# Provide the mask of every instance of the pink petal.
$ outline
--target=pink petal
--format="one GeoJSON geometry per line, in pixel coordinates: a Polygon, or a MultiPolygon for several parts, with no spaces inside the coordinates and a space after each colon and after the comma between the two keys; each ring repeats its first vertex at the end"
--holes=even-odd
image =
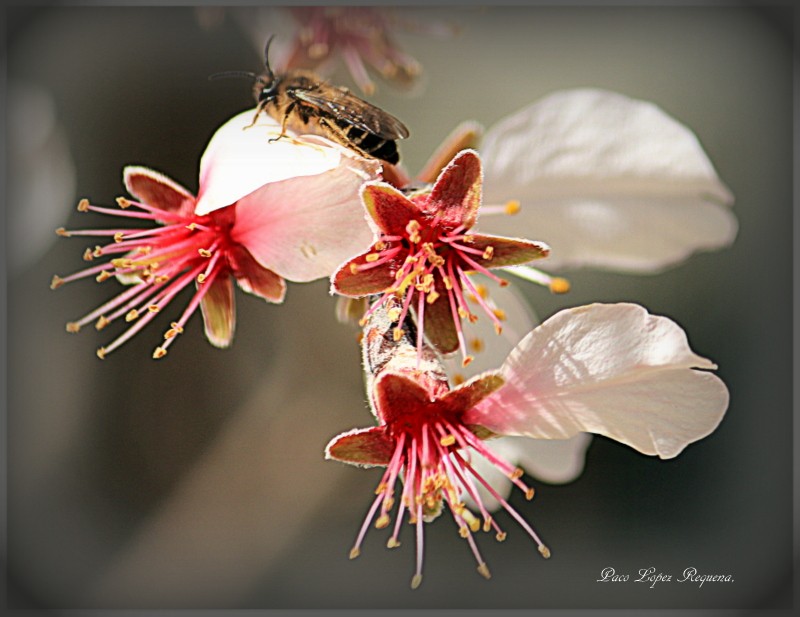
{"type": "Polygon", "coordinates": [[[640,306],[629,304],[595,304],[559,312],[524,338],[512,352],[502,368],[507,384],[465,416],[465,421],[483,426],[497,433],[548,439],[565,439],[581,432],[592,432],[618,440],[646,454],[669,458],[676,456],[687,445],[711,433],[720,422],[727,408],[729,396],[723,381],[706,370],[716,368],[714,364],[692,352],[682,329],[668,318],[650,315],[640,306]]]}
{"type": "MultiPolygon", "coordinates": [[[[320,138],[311,143],[287,136],[276,139],[280,134],[280,125],[267,114],[260,113],[254,125],[255,109],[238,114],[219,128],[210,141],[201,159],[200,166],[199,190],[196,213],[202,215],[232,204],[267,184],[298,177],[315,176],[336,168],[345,163],[342,159],[349,157],[345,150],[320,138]]],[[[378,162],[371,162],[375,168],[379,167],[378,162]]]]}
{"type": "Polygon", "coordinates": [[[341,434],[329,442],[325,450],[326,459],[331,459],[362,466],[377,466],[386,465],[390,462],[394,449],[394,443],[386,434],[385,427],[372,427],[365,429],[357,429],[341,434]]]}
{"type": "Polygon", "coordinates": [[[500,372],[496,371],[486,373],[478,376],[451,390],[440,398],[441,404],[455,411],[467,411],[474,407],[480,402],[503,385],[504,379],[500,372]]]}
{"type": "Polygon", "coordinates": [[[440,296],[431,304],[426,303],[424,309],[424,331],[426,339],[439,353],[448,354],[456,351],[459,347],[459,341],[452,311],[448,297],[448,293],[441,281],[437,279],[435,289],[440,296]]]}
{"type": "Polygon", "coordinates": [[[372,394],[377,415],[381,422],[387,424],[397,420],[398,416],[405,415],[412,417],[422,417],[427,413],[427,409],[434,401],[430,393],[417,381],[400,373],[382,372],[375,380],[372,394]]]}
{"type": "Polygon", "coordinates": [[[454,227],[463,225],[469,230],[475,223],[481,202],[481,190],[482,178],[481,161],[477,153],[473,150],[464,150],[457,155],[445,168],[439,176],[430,194],[429,202],[431,208],[442,213],[442,218],[454,227]]]}
{"type": "Polygon", "coordinates": [[[233,239],[245,247],[262,266],[291,281],[304,282],[329,276],[346,260],[370,247],[374,239],[360,197],[360,188],[365,179],[373,178],[379,165],[375,162],[363,159],[342,159],[346,164],[321,174],[294,178],[268,184],[240,200],[236,207],[236,221],[231,233],[233,239]]]}
{"type": "Polygon", "coordinates": [[[533,241],[480,234],[470,234],[472,239],[466,246],[483,251],[491,247],[491,255],[488,259],[477,255],[471,255],[472,259],[485,268],[496,268],[523,264],[536,259],[547,257],[550,249],[545,243],[533,241]]]}
{"type": "Polygon", "coordinates": [[[229,346],[233,339],[235,327],[235,304],[232,279],[228,276],[223,275],[214,279],[210,282],[203,283],[210,286],[201,301],[201,308],[205,329],[206,336],[210,343],[216,347],[225,348],[229,346]]]}
{"type": "Polygon", "coordinates": [[[195,207],[195,198],[189,191],[163,174],[141,166],[126,166],[123,171],[123,180],[128,192],[142,202],[154,207],[171,212],[176,212],[189,215],[195,207]]]}

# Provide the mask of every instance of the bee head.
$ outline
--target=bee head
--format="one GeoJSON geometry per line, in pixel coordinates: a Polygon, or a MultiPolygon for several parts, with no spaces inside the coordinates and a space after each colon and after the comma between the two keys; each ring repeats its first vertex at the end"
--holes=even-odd
{"type": "Polygon", "coordinates": [[[276,77],[271,68],[269,62],[269,48],[274,38],[273,34],[267,41],[264,52],[264,59],[265,71],[255,79],[254,88],[253,93],[260,107],[261,106],[270,102],[276,98],[280,79],[276,77]]]}

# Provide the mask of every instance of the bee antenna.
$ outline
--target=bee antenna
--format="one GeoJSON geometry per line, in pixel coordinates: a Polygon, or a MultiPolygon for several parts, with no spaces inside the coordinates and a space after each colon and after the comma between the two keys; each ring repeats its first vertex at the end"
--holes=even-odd
{"type": "Polygon", "coordinates": [[[266,43],[264,53],[264,64],[266,69],[266,73],[270,78],[274,78],[274,75],[269,63],[269,52],[270,46],[275,37],[274,33],[269,38],[266,43]]]}
{"type": "Polygon", "coordinates": [[[236,77],[234,78],[242,77],[250,79],[255,80],[257,76],[255,73],[247,71],[225,71],[210,75],[207,79],[212,80],[223,78],[225,78],[236,77]]]}

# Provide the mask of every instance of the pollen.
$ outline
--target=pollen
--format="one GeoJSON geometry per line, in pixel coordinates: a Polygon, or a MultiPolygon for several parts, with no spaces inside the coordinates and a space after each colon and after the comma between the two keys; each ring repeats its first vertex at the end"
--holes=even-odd
{"type": "Polygon", "coordinates": [[[370,253],[365,256],[365,261],[368,263],[372,263],[378,260],[380,257],[379,253],[370,253]]]}
{"type": "Polygon", "coordinates": [[[511,478],[509,479],[515,480],[521,478],[524,474],[524,470],[521,468],[517,467],[509,477],[511,478]]]}
{"type": "Polygon", "coordinates": [[[147,310],[151,313],[157,313],[160,309],[160,307],[156,304],[152,304],[147,307],[147,310]]]}
{"type": "Polygon", "coordinates": [[[386,242],[382,241],[379,241],[374,244],[374,249],[379,252],[384,250],[388,247],[387,246],[386,242]]]}
{"type": "Polygon", "coordinates": [[[158,347],[154,350],[153,355],[152,354],[153,359],[160,359],[167,355],[167,351],[168,350],[163,347],[158,347]]]}
{"type": "Polygon", "coordinates": [[[83,259],[85,261],[92,261],[94,258],[94,254],[92,249],[88,248],[84,250],[83,259]]]}
{"type": "Polygon", "coordinates": [[[546,559],[549,559],[551,555],[549,548],[544,545],[539,545],[538,550],[542,556],[546,559]]]}
{"type": "Polygon", "coordinates": [[[549,285],[549,288],[552,293],[559,294],[567,293],[570,289],[570,284],[568,280],[560,277],[556,277],[552,279],[549,285]]]}
{"type": "Polygon", "coordinates": [[[383,514],[379,516],[375,523],[375,529],[381,529],[385,528],[390,524],[391,520],[388,514],[383,514]]]}
{"type": "Polygon", "coordinates": [[[486,260],[491,260],[494,254],[494,247],[492,246],[487,246],[482,255],[482,258],[486,260]]]}
{"type": "Polygon", "coordinates": [[[105,282],[103,281],[110,279],[108,278],[112,278],[112,275],[106,270],[105,270],[101,272],[100,273],[95,279],[98,283],[105,282]]]}
{"type": "Polygon", "coordinates": [[[75,333],[79,332],[80,329],[80,325],[76,322],[70,322],[66,324],[66,331],[70,333],[75,333]]]}
{"type": "Polygon", "coordinates": [[[58,227],[55,231],[58,236],[65,237],[70,237],[70,233],[63,227],[58,227]]]}
{"type": "Polygon", "coordinates": [[[521,203],[517,200],[509,200],[504,207],[504,211],[506,215],[514,215],[518,213],[521,209],[521,203]]]}
{"type": "Polygon", "coordinates": [[[534,488],[528,488],[526,491],[525,496],[528,501],[532,500],[534,496],[535,492],[534,488]]]}
{"type": "Polygon", "coordinates": [[[64,284],[64,282],[62,278],[56,275],[54,275],[51,280],[50,288],[52,289],[56,289],[64,284]]]}
{"type": "Polygon", "coordinates": [[[426,300],[428,304],[433,304],[440,296],[440,294],[434,290],[433,290],[428,293],[426,300]]]}
{"type": "Polygon", "coordinates": [[[96,354],[99,359],[103,360],[105,359],[106,351],[104,347],[101,347],[97,349],[96,354]]]}
{"type": "Polygon", "coordinates": [[[110,322],[108,318],[104,316],[100,316],[95,324],[95,328],[99,331],[106,327],[110,322]]]}
{"type": "Polygon", "coordinates": [[[456,438],[452,435],[446,435],[440,439],[440,443],[441,445],[446,447],[454,445],[456,442],[456,438]]]}
{"type": "Polygon", "coordinates": [[[198,284],[202,284],[206,279],[206,274],[202,273],[200,273],[196,278],[196,280],[198,284]]]}
{"type": "Polygon", "coordinates": [[[83,198],[78,202],[77,206],[77,210],[80,212],[88,212],[89,210],[89,204],[90,206],[88,199],[83,198]]]}
{"type": "Polygon", "coordinates": [[[358,268],[357,264],[353,263],[351,263],[349,267],[350,273],[353,274],[357,274],[358,272],[358,268]]]}
{"type": "Polygon", "coordinates": [[[412,244],[416,244],[421,241],[421,237],[419,233],[419,230],[421,226],[419,222],[415,220],[410,220],[405,229],[409,236],[409,240],[412,244]]]}
{"type": "Polygon", "coordinates": [[[198,249],[198,253],[203,257],[205,258],[209,258],[212,256],[212,252],[207,249],[203,248],[199,248],[201,249],[198,249]]]}
{"type": "Polygon", "coordinates": [[[398,320],[402,312],[400,308],[395,307],[391,309],[386,313],[391,321],[394,322],[398,320]]]}
{"type": "Polygon", "coordinates": [[[139,317],[139,313],[137,309],[132,309],[126,314],[125,319],[126,322],[130,322],[133,321],[139,317]]]}
{"type": "Polygon", "coordinates": [[[122,232],[118,232],[116,233],[115,233],[113,238],[116,243],[120,243],[122,242],[124,238],[124,234],[122,232]]]}
{"type": "Polygon", "coordinates": [[[123,197],[117,197],[116,202],[120,208],[125,209],[131,206],[131,201],[123,197]]]}
{"type": "Polygon", "coordinates": [[[185,226],[187,230],[192,231],[196,230],[197,224],[193,222],[185,226]]]}
{"type": "Polygon", "coordinates": [[[399,547],[402,544],[394,537],[390,537],[388,541],[387,542],[387,548],[391,548],[390,549],[399,547]]]}
{"type": "Polygon", "coordinates": [[[491,574],[486,563],[484,562],[479,565],[477,569],[480,574],[485,578],[488,580],[491,578],[491,574]]]}
{"type": "Polygon", "coordinates": [[[497,533],[495,537],[498,542],[502,542],[506,540],[507,535],[506,532],[501,531],[497,533]]]}
{"type": "Polygon", "coordinates": [[[401,328],[395,328],[393,331],[393,339],[396,343],[397,342],[401,340],[404,334],[404,330],[401,328]]]}

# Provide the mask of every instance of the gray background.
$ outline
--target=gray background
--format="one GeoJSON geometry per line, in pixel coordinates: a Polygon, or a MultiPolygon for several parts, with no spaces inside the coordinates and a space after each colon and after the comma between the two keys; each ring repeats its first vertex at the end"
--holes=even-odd
{"type": "MultiPolygon", "coordinates": [[[[466,118],[489,124],[558,88],[597,86],[655,102],[696,132],[721,176],[735,194],[740,236],[728,250],[699,255],[662,275],[637,277],[585,271],[569,274],[574,291],[558,298],[532,285],[524,289],[542,317],[564,306],[594,301],[636,301],[681,323],[695,351],[716,361],[732,395],[728,414],[716,433],[666,463],[599,437],[592,442],[583,476],[565,487],[538,483],[534,502],[512,501],[548,542],[554,556],[547,562],[509,517],[498,516],[509,534],[504,544],[481,535],[481,548],[494,576],[488,583],[476,574],[471,554],[447,516],[427,527],[425,579],[412,593],[413,541],[394,551],[384,549],[387,533],[371,531],[358,561],[346,558],[380,475],[323,460],[322,448],[336,433],[368,423],[354,331],[336,323],[326,281],[290,286],[284,306],[270,306],[238,293],[238,331],[233,348],[219,352],[204,341],[198,317],[162,362],[149,359],[171,314],[101,363],[93,352],[111,333],[67,335],[63,325],[107,299],[112,289],[87,280],[50,292],[50,277],[81,268],[82,241],[55,239],[9,272],[8,357],[8,564],[10,603],[13,607],[108,608],[744,608],[787,605],[792,559],[792,269],[792,95],[791,12],[726,7],[603,7],[452,9],[412,13],[462,24],[461,36],[450,40],[407,34],[399,38],[427,70],[422,90],[412,97],[382,85],[372,100],[402,118],[413,133],[401,146],[408,169],[416,170],[450,129],[466,118]],[[733,583],[602,584],[595,582],[606,565],[631,574],[650,566],[675,576],[691,565],[703,573],[732,574],[733,583]]],[[[74,161],[77,191],[49,205],[52,213],[7,239],[10,256],[25,248],[40,226],[87,225],[73,210],[79,196],[108,204],[123,191],[120,169],[131,162],[154,167],[195,191],[199,155],[216,126],[251,103],[247,81],[207,81],[218,70],[259,70],[261,55],[228,11],[213,27],[203,27],[191,8],[49,8],[8,10],[8,74],[11,85],[23,81],[49,88],[74,161]]],[[[11,203],[6,208],[10,222],[34,204],[11,203]]],[[[7,180],[24,182],[25,171],[7,180]]]]}

